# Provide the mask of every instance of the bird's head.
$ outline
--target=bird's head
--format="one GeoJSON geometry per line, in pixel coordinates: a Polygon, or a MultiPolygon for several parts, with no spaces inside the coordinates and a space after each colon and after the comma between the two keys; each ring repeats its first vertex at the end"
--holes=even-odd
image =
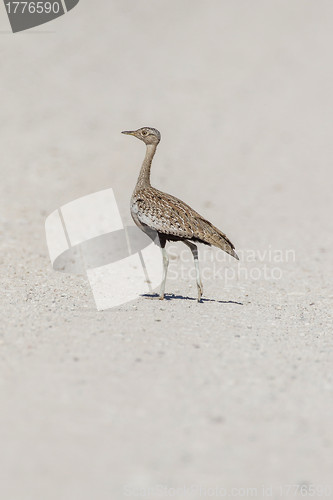
{"type": "Polygon", "coordinates": [[[156,145],[160,142],[161,136],[160,132],[157,129],[149,127],[144,127],[134,131],[124,131],[121,133],[134,136],[143,141],[146,145],[150,145],[152,144],[156,145]]]}

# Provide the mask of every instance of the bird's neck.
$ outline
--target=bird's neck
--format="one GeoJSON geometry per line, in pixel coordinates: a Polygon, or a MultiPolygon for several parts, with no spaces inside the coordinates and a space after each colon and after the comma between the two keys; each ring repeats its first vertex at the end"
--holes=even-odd
{"type": "Polygon", "coordinates": [[[146,147],[146,152],[145,156],[140,172],[137,183],[137,187],[143,188],[151,186],[150,181],[150,173],[152,160],[155,154],[157,145],[152,144],[148,144],[146,147]]]}

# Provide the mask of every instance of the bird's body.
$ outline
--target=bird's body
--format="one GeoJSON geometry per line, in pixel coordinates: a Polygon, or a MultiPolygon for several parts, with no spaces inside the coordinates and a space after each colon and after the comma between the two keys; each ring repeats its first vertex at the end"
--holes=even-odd
{"type": "Polygon", "coordinates": [[[145,127],[136,131],[122,132],[134,136],[144,141],[147,147],[144,161],[142,165],[138,180],[131,199],[131,215],[136,225],[145,232],[156,231],[158,235],[163,253],[164,271],[164,278],[161,291],[160,298],[164,298],[164,292],[168,263],[168,259],[165,249],[166,241],[182,241],[191,249],[194,259],[197,273],[198,301],[200,301],[203,292],[199,269],[196,242],[216,246],[232,256],[238,259],[234,246],[225,234],[185,203],[177,198],[152,187],[150,183],[150,170],[153,157],[160,139],[160,134],[156,129],[145,127]]]}
{"type": "Polygon", "coordinates": [[[225,234],[185,203],[177,198],[152,187],[148,187],[135,190],[131,200],[131,213],[135,223],[144,230],[145,225],[158,232],[161,240],[170,241],[176,241],[187,240],[215,246],[222,249],[229,254],[237,258],[236,254],[234,250],[234,246],[225,234]]]}

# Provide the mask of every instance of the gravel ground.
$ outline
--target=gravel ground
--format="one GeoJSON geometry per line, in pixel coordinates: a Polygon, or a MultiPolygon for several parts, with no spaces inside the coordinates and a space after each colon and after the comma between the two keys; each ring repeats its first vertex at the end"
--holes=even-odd
{"type": "MultiPolygon", "coordinates": [[[[117,0],[95,4],[81,1],[69,14],[30,32],[11,35],[4,9],[0,12],[1,88],[1,132],[0,257],[2,282],[0,340],[0,493],[3,500],[101,500],[134,497],[195,499],[219,494],[205,488],[225,488],[230,498],[251,496],[263,497],[262,486],[273,488],[272,498],[287,498],[286,484],[307,485],[306,496],[310,496],[310,485],[331,487],[325,498],[333,498],[332,470],[333,452],[332,225],[332,87],[333,5],[327,0],[318,3],[310,0],[190,1],[117,0]],[[198,305],[194,280],[189,276],[188,249],[171,246],[173,279],[167,281],[168,301],[158,302],[143,297],[112,310],[97,313],[89,285],[84,278],[52,271],[43,231],[46,216],[65,203],[111,186],[115,191],[125,223],[130,221],[128,204],[144,152],[143,145],[119,132],[146,125],[154,126],[163,132],[151,179],[156,186],[185,200],[229,235],[241,256],[240,264],[227,258],[216,266],[225,276],[204,281],[205,302],[198,305]]],[[[201,250],[202,267],[214,274],[212,255],[219,259],[221,252],[201,250]]],[[[312,498],[322,498],[318,489],[312,498]]]]}

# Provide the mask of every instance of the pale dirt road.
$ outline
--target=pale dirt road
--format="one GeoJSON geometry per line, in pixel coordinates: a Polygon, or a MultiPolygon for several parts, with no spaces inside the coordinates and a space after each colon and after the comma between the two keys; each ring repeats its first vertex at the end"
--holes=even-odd
{"type": "MultiPolygon", "coordinates": [[[[333,442],[332,235],[332,87],[333,5],[327,0],[318,3],[306,0],[233,2],[222,1],[102,2],[82,2],[69,14],[33,32],[11,35],[4,10],[0,12],[1,88],[1,295],[0,384],[1,500],[101,500],[122,498],[137,488],[151,488],[150,498],[159,498],[155,486],[231,488],[310,483],[321,485],[331,484],[333,442]],[[145,125],[156,126],[163,134],[153,170],[153,184],[185,200],[227,233],[242,255],[239,279],[229,279],[239,267],[227,259],[220,267],[228,272],[228,279],[205,279],[205,304],[178,298],[161,303],[143,298],[110,311],[97,312],[86,280],[52,271],[43,234],[45,216],[66,202],[111,186],[115,190],[125,222],[129,221],[128,204],[144,151],[143,146],[119,131],[145,125]]],[[[168,280],[167,292],[195,298],[195,283],[186,276],[168,280]]],[[[178,492],[173,498],[203,498],[203,493],[178,492]]],[[[182,269],[179,257],[172,261],[174,275],[182,269]]],[[[214,264],[206,260],[202,265],[209,271],[214,264]]]]}

